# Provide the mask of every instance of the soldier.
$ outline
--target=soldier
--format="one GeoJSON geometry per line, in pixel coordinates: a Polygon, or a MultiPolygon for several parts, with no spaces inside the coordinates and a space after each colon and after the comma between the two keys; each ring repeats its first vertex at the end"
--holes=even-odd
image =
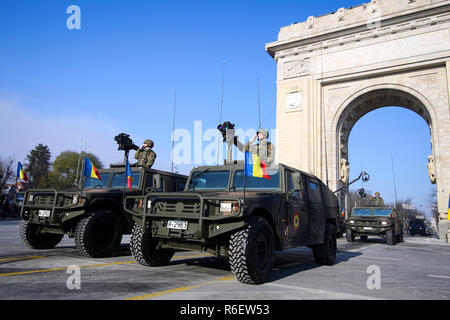
{"type": "Polygon", "coordinates": [[[145,140],[142,146],[136,152],[134,156],[134,158],[138,160],[136,164],[137,166],[142,167],[151,168],[156,158],[156,154],[152,149],[154,145],[153,141],[149,139],[148,139],[146,140],[145,140]]]}
{"type": "Polygon", "coordinates": [[[382,206],[384,205],[384,201],[383,198],[380,197],[380,193],[378,192],[376,192],[374,196],[370,198],[370,204],[374,206],[382,206]]]}
{"type": "Polygon", "coordinates": [[[247,151],[251,153],[257,154],[261,160],[265,162],[267,166],[274,162],[275,155],[275,151],[273,145],[267,141],[269,134],[267,129],[259,129],[256,134],[245,146],[240,142],[238,140],[235,136],[234,143],[238,148],[238,149],[243,152],[247,151]],[[258,138],[258,144],[251,146],[251,144],[258,138]]]}

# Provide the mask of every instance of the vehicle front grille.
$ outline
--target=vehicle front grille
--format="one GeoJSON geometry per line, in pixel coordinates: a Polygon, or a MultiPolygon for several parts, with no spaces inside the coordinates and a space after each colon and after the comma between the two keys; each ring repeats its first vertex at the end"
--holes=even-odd
{"type": "Polygon", "coordinates": [[[155,214],[165,214],[172,215],[176,214],[191,215],[200,215],[200,203],[197,201],[186,202],[186,201],[163,201],[155,203],[155,214]]]}
{"type": "Polygon", "coordinates": [[[358,220],[356,224],[358,226],[377,226],[379,225],[378,221],[364,220],[358,220]]]}
{"type": "Polygon", "coordinates": [[[34,205],[45,206],[50,206],[50,207],[54,205],[54,200],[55,200],[53,195],[49,196],[39,195],[38,196],[34,196],[33,203],[34,205]]]}

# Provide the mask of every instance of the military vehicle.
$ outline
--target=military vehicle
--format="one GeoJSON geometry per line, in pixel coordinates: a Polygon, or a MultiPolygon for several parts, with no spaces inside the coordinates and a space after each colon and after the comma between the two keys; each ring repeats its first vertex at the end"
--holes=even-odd
{"type": "Polygon", "coordinates": [[[388,245],[394,245],[397,243],[403,242],[403,229],[401,220],[396,209],[387,207],[367,206],[361,206],[357,207],[354,207],[350,215],[346,220],[346,238],[348,242],[353,242],[358,235],[365,242],[369,236],[385,236],[388,245]]]}
{"type": "Polygon", "coordinates": [[[125,182],[125,165],[119,165],[98,170],[102,181],[86,176],[81,189],[63,191],[52,189],[31,189],[24,192],[24,198],[20,213],[22,221],[19,233],[21,240],[29,247],[35,249],[48,249],[57,245],[66,233],[70,238],[74,237],[77,248],[85,255],[91,257],[102,257],[110,255],[120,244],[123,234],[130,234],[133,222],[128,215],[124,213],[122,201],[126,195],[142,195],[149,191],[162,192],[183,191],[187,178],[187,176],[151,169],[136,167],[131,167],[133,178],[130,191],[125,182]]]}
{"type": "Polygon", "coordinates": [[[243,283],[256,284],[263,283],[270,275],[274,262],[275,250],[283,250],[300,246],[309,246],[312,250],[315,261],[322,265],[334,265],[337,250],[336,241],[336,225],[339,214],[339,206],[337,198],[317,177],[282,164],[272,166],[266,171],[271,179],[254,177],[244,175],[244,163],[236,162],[219,166],[207,166],[194,168],[191,172],[184,192],[172,193],[148,193],[144,196],[127,196],[124,202],[125,209],[135,222],[130,242],[132,254],[138,263],[147,266],[156,266],[168,264],[176,249],[203,251],[228,258],[232,273],[243,283]]]}
{"type": "Polygon", "coordinates": [[[409,234],[412,236],[417,234],[422,236],[426,236],[427,234],[427,229],[423,219],[411,219],[409,225],[409,234]]]}

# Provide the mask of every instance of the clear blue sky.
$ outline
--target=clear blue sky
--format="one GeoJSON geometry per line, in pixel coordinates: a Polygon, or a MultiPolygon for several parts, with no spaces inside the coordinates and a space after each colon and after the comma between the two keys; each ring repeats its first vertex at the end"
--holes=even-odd
{"type": "MultiPolygon", "coordinates": [[[[113,139],[119,132],[127,132],[139,146],[145,138],[153,138],[158,156],[155,167],[170,171],[170,155],[174,90],[178,90],[176,127],[186,129],[194,136],[194,121],[201,120],[203,130],[216,127],[219,119],[223,64],[226,60],[223,113],[223,120],[229,120],[245,130],[257,127],[257,78],[260,82],[263,127],[275,129],[276,81],[276,63],[265,51],[265,43],[276,41],[280,27],[306,20],[308,16],[326,14],[341,8],[362,4],[362,0],[346,1],[174,1],[26,0],[1,0],[0,5],[0,113],[2,136],[0,147],[2,157],[13,155],[17,161],[24,161],[27,153],[39,143],[48,144],[54,159],[61,151],[85,148],[98,155],[105,165],[123,160],[113,139]],[[77,4],[81,10],[81,30],[69,30],[66,26],[67,6],[77,4]]],[[[387,201],[394,200],[391,155],[392,151],[395,164],[398,200],[411,197],[421,206],[431,187],[426,172],[427,155],[431,152],[428,128],[421,118],[408,110],[383,108],[368,114],[357,123],[350,137],[351,179],[363,168],[371,174],[371,181],[363,186],[373,191],[380,191],[387,201]]],[[[179,166],[178,170],[186,174],[192,166],[179,166]]]]}

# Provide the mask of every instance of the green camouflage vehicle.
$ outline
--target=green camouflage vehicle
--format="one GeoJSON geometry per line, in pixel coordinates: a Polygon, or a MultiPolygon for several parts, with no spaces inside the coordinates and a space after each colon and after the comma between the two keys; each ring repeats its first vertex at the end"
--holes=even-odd
{"type": "Polygon", "coordinates": [[[324,265],[333,265],[336,257],[336,224],[339,213],[339,205],[336,196],[316,177],[293,168],[280,164],[267,169],[270,179],[244,176],[243,163],[237,163],[220,166],[209,166],[194,168],[191,172],[184,192],[174,193],[148,193],[144,196],[128,196],[124,202],[125,208],[135,222],[130,242],[132,254],[138,263],[147,266],[157,266],[167,264],[177,249],[203,251],[228,258],[232,273],[243,283],[261,284],[270,276],[274,262],[275,251],[301,246],[311,247],[316,263],[324,265]]]}
{"type": "Polygon", "coordinates": [[[61,191],[53,189],[32,189],[25,191],[20,214],[22,221],[19,233],[21,240],[32,249],[48,249],[57,245],[66,233],[70,238],[74,237],[77,248],[85,255],[91,257],[102,257],[110,255],[120,244],[123,234],[131,234],[132,220],[123,210],[123,200],[126,195],[142,195],[149,191],[160,192],[182,191],[188,177],[163,171],[136,167],[132,167],[132,191],[125,184],[125,166],[119,165],[108,169],[98,170],[101,180],[85,177],[82,189],[61,191]]]}
{"type": "Polygon", "coordinates": [[[362,239],[360,240],[366,241],[369,236],[381,236],[385,237],[388,245],[394,245],[397,243],[403,242],[403,229],[401,220],[396,209],[385,207],[368,206],[366,207],[354,207],[350,215],[346,220],[346,238],[348,242],[353,242],[358,235],[362,239]]]}

